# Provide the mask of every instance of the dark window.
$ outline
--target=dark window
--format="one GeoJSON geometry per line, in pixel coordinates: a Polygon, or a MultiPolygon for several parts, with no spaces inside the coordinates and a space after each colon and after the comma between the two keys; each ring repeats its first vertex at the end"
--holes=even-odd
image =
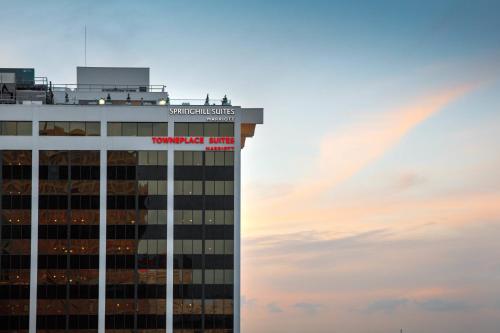
{"type": "Polygon", "coordinates": [[[167,235],[166,227],[168,226],[164,225],[141,225],[138,229],[139,234],[138,237],[140,239],[165,239],[167,235]]]}

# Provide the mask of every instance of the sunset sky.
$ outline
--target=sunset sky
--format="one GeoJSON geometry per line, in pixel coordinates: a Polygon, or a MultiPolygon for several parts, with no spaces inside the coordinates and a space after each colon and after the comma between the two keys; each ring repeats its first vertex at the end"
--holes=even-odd
{"type": "Polygon", "coordinates": [[[265,121],[243,150],[242,185],[242,327],[244,333],[314,332],[319,333],[378,333],[403,332],[498,333],[500,329],[500,1],[275,1],[271,0],[113,1],[0,1],[0,67],[35,67],[37,76],[48,76],[53,83],[76,83],[76,67],[84,64],[84,25],[88,32],[88,66],[151,66],[151,84],[166,84],[172,98],[220,98],[226,93],[236,106],[265,107],[265,121]]]}

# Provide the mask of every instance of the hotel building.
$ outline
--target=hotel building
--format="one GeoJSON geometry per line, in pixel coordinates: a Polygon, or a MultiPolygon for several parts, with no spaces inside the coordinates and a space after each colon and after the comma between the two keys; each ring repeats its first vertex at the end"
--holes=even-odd
{"type": "Polygon", "coordinates": [[[77,67],[77,84],[57,85],[35,75],[34,69],[0,68],[0,332],[99,332],[240,333],[240,174],[241,152],[247,138],[253,136],[257,124],[263,124],[263,109],[235,106],[225,97],[221,100],[171,100],[164,86],[149,85],[149,68],[77,67]]]}

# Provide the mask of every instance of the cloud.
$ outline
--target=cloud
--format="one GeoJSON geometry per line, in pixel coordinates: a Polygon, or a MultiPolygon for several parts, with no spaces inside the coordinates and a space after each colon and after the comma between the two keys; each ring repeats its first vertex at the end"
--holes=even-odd
{"type": "Polygon", "coordinates": [[[245,246],[249,247],[255,255],[279,256],[282,255],[288,256],[292,254],[303,254],[323,252],[332,252],[339,249],[358,248],[367,246],[385,239],[390,236],[390,232],[386,229],[377,229],[346,236],[336,236],[310,230],[306,230],[294,233],[272,234],[265,236],[244,238],[245,246]]]}
{"type": "Polygon", "coordinates": [[[437,312],[449,312],[469,310],[474,307],[464,301],[457,300],[437,299],[429,299],[422,301],[416,301],[416,303],[420,308],[428,311],[437,312]]]}
{"type": "Polygon", "coordinates": [[[364,312],[370,313],[379,312],[384,312],[391,313],[403,306],[408,304],[409,300],[407,299],[402,298],[398,298],[396,299],[383,299],[375,301],[371,303],[365,308],[364,312]]]}
{"type": "Polygon", "coordinates": [[[462,300],[439,298],[434,298],[421,300],[404,298],[395,298],[393,299],[381,299],[372,302],[362,311],[366,313],[374,313],[379,312],[392,313],[401,308],[404,307],[416,306],[418,309],[433,312],[452,312],[470,310],[474,308],[472,305],[467,302],[462,300]]]}
{"type": "Polygon", "coordinates": [[[409,105],[393,110],[380,113],[366,117],[367,120],[351,124],[338,131],[332,132],[326,135],[321,142],[319,155],[316,161],[315,170],[316,179],[310,179],[296,189],[296,193],[305,194],[317,194],[333,188],[338,184],[349,179],[369,164],[384,155],[387,151],[398,143],[407,133],[454,101],[468,93],[473,89],[475,85],[467,84],[436,92],[427,96],[422,97],[409,105]]]}
{"type": "Polygon", "coordinates": [[[395,188],[400,191],[404,191],[421,184],[425,182],[426,181],[425,177],[422,176],[417,173],[413,172],[405,172],[400,174],[398,174],[396,179],[395,188]]]}
{"type": "MultiPolygon", "coordinates": [[[[349,326],[352,332],[366,331],[366,324],[388,332],[391,326],[412,323],[416,327],[437,315],[454,315],[474,302],[480,305],[489,295],[489,290],[499,276],[491,268],[500,254],[495,237],[500,223],[500,193],[482,188],[436,191],[436,180],[415,166],[392,170],[384,179],[374,179],[376,187],[371,183],[348,182],[387,153],[391,148],[399,144],[404,136],[423,122],[472,90],[472,84],[427,95],[399,109],[372,116],[328,134],[321,142],[319,156],[311,161],[304,177],[301,169],[289,184],[256,184],[251,192],[244,190],[247,204],[243,212],[243,267],[250,267],[243,275],[243,286],[249,290],[259,290],[259,302],[272,305],[278,299],[282,310],[294,309],[294,320],[305,328],[313,313],[314,324],[330,328],[332,317],[344,323],[336,325],[335,332],[349,326]],[[460,299],[471,300],[469,304],[460,299]],[[386,316],[397,312],[397,316],[386,316]]],[[[253,318],[272,318],[271,308],[264,306],[254,312],[253,318]]],[[[371,169],[361,176],[372,176],[371,169]]],[[[470,311],[469,319],[478,313],[470,311]]]]}
{"type": "MultiPolygon", "coordinates": [[[[337,210],[331,198],[332,191],[341,184],[347,181],[381,157],[389,150],[400,142],[405,135],[423,122],[475,88],[475,84],[466,84],[430,94],[397,109],[369,115],[364,119],[329,133],[320,141],[318,155],[310,164],[308,175],[297,177],[297,181],[290,185],[276,184],[257,185],[244,190],[252,208],[244,218],[254,222],[243,230],[247,233],[264,229],[263,224],[290,230],[310,221],[314,227],[327,226],[323,221],[332,220],[345,214],[346,218],[352,219],[369,215],[361,205],[357,206],[351,202],[352,208],[347,211],[341,207],[337,210]]],[[[413,172],[399,176],[396,184],[402,190],[423,182],[424,178],[413,172]]],[[[375,206],[380,204],[373,202],[375,206]]]]}
{"type": "Polygon", "coordinates": [[[325,305],[314,303],[300,302],[295,304],[292,306],[306,314],[311,315],[312,315],[316,314],[325,307],[323,306],[325,305]]]}
{"type": "Polygon", "coordinates": [[[270,303],[266,305],[267,309],[270,313],[279,313],[283,312],[283,309],[277,304],[273,302],[274,303],[270,303]]]}

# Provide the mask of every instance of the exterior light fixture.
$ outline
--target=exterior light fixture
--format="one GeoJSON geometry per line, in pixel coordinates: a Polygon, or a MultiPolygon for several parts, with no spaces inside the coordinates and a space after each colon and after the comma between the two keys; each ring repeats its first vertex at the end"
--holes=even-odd
{"type": "Polygon", "coordinates": [[[98,100],[98,104],[101,105],[105,105],[106,102],[104,98],[101,98],[98,100]]]}
{"type": "Polygon", "coordinates": [[[158,105],[163,106],[164,106],[168,103],[167,102],[166,100],[162,98],[162,100],[161,98],[158,102],[158,105]]]}

